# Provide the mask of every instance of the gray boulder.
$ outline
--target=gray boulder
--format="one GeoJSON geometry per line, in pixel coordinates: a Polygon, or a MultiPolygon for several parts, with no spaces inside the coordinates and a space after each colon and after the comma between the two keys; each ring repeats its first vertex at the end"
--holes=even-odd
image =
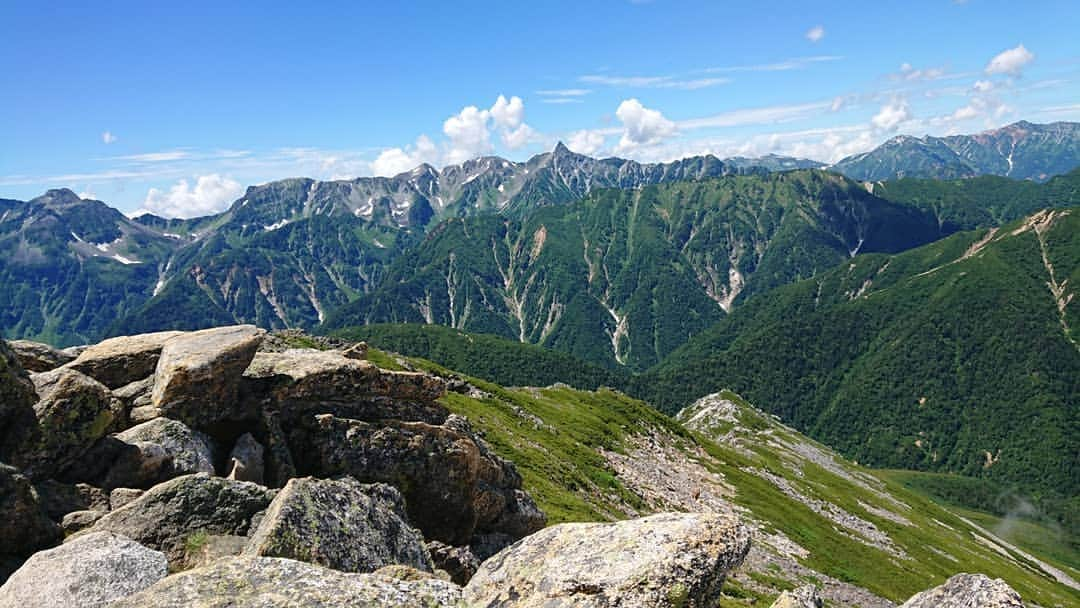
{"type": "Polygon", "coordinates": [[[4,340],[0,339],[0,461],[15,462],[18,450],[28,441],[37,436],[38,431],[33,405],[37,400],[37,395],[27,373],[21,366],[15,353],[4,340]]]}
{"type": "Polygon", "coordinates": [[[109,505],[112,510],[118,509],[140,497],[145,493],[146,490],[130,488],[115,488],[109,493],[108,498],[109,505]]]}
{"type": "Polygon", "coordinates": [[[88,528],[105,515],[105,511],[89,510],[72,511],[65,515],[62,520],[61,525],[65,535],[70,535],[88,528]]]}
{"type": "Polygon", "coordinates": [[[253,557],[220,559],[208,565],[170,576],[150,588],[113,604],[113,608],[298,608],[462,608],[460,589],[451,583],[435,579],[405,581],[374,574],[350,574],[304,562],[281,558],[253,557]]]}
{"type": "Polygon", "coordinates": [[[175,476],[194,473],[215,473],[213,441],[205,434],[191,429],[181,422],[165,418],[156,418],[116,434],[116,438],[127,443],[136,444],[140,442],[153,443],[161,447],[170,459],[169,476],[175,476]]]}
{"type": "Polygon", "coordinates": [[[114,601],[140,591],[163,579],[167,573],[167,563],[164,555],[118,535],[103,532],[86,535],[56,548],[36,553],[19,568],[0,589],[0,608],[94,608],[108,606],[114,601]]]}
{"type": "Polygon", "coordinates": [[[32,380],[40,399],[34,406],[38,435],[30,438],[23,445],[15,464],[23,466],[33,478],[48,477],[76,462],[101,438],[108,434],[122,421],[123,413],[122,405],[105,386],[92,378],[73,369],[62,367],[55,370],[33,375],[32,380]]]}
{"type": "Polygon", "coordinates": [[[67,366],[94,378],[111,389],[116,389],[150,376],[154,372],[165,343],[169,340],[184,333],[177,331],[162,332],[111,338],[86,348],[67,366]]]}
{"type": "Polygon", "coordinates": [[[32,372],[38,373],[52,370],[73,360],[75,357],[46,344],[25,340],[14,340],[9,343],[23,369],[32,372]]]}
{"type": "Polygon", "coordinates": [[[14,468],[0,463],[0,554],[25,557],[40,549],[51,546],[61,540],[61,530],[48,516],[39,499],[38,494],[31,482],[14,468]]]}
{"type": "Polygon", "coordinates": [[[465,418],[451,415],[443,425],[387,420],[377,423],[319,415],[305,425],[293,429],[289,444],[301,470],[322,477],[349,475],[363,482],[383,482],[397,486],[405,496],[410,521],[424,532],[425,537],[454,545],[466,545],[474,534],[506,531],[516,538],[544,527],[545,517],[521,489],[521,479],[513,465],[494,454],[471,431],[465,418]]]}
{"type": "Polygon", "coordinates": [[[156,366],[154,386],[151,395],[151,404],[165,416],[185,423],[194,428],[202,430],[217,423],[242,421],[253,417],[253,413],[242,407],[239,392],[240,380],[264,337],[265,331],[249,325],[216,328],[183,334],[166,341],[156,366]]]}
{"type": "Polygon", "coordinates": [[[230,454],[229,461],[226,467],[229,471],[228,478],[243,481],[248,481],[264,484],[264,449],[250,433],[246,433],[238,438],[230,454]]]}
{"type": "Polygon", "coordinates": [[[749,530],[732,515],[664,513],[640,519],[607,524],[561,524],[535,533],[484,562],[464,589],[464,599],[471,605],[482,607],[522,608],[531,607],[557,608],[561,607],[608,608],[704,607],[715,605],[726,574],[741,563],[750,547],[749,530]]]}
{"type": "Polygon", "coordinates": [[[134,500],[102,517],[88,530],[93,531],[108,531],[123,535],[151,548],[163,551],[171,561],[182,562],[189,539],[197,535],[214,534],[246,535],[253,516],[267,507],[273,497],[273,491],[252,483],[233,481],[201,473],[179,477],[156,486],[134,500]]]}
{"type": "Polygon", "coordinates": [[[85,483],[70,484],[48,479],[35,484],[36,489],[42,506],[49,517],[55,521],[60,521],[66,514],[76,511],[87,510],[108,511],[110,507],[109,495],[99,488],[85,483]]]}
{"type": "Polygon", "coordinates": [[[464,586],[476,572],[480,565],[480,561],[470,547],[454,547],[438,541],[430,541],[427,545],[434,565],[437,570],[441,570],[449,574],[452,582],[464,586]]]}
{"type": "Polygon", "coordinates": [[[917,594],[904,603],[900,608],[1023,608],[1023,603],[1019,594],[1001,579],[992,579],[982,574],[972,574],[962,573],[953,576],[940,586],[917,594]]]}
{"type": "Polygon", "coordinates": [[[432,563],[422,535],[407,523],[404,500],[396,488],[383,484],[362,484],[348,477],[337,480],[322,480],[308,477],[290,480],[274,499],[251,538],[244,554],[274,557],[284,557],[314,563],[347,572],[372,572],[386,565],[400,564],[431,572],[432,563]]]}
{"type": "Polygon", "coordinates": [[[259,352],[243,375],[250,385],[261,387],[258,392],[290,421],[311,413],[332,414],[340,417],[368,421],[391,419],[427,422],[440,425],[450,412],[434,401],[445,393],[445,381],[429,374],[383,370],[367,361],[350,358],[338,351],[321,351],[306,349],[292,349],[281,352],[259,352]]]}
{"type": "Polygon", "coordinates": [[[774,602],[770,608],[823,608],[824,603],[820,596],[816,587],[812,585],[806,585],[790,591],[784,591],[774,602]]]}

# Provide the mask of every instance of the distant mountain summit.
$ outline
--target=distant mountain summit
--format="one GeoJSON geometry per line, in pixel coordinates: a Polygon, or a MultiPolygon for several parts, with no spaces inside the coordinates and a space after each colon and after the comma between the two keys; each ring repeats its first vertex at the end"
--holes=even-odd
{"type": "Polygon", "coordinates": [[[1080,165],[1080,123],[1062,122],[1039,124],[1023,121],[973,135],[957,135],[944,137],[899,135],[871,151],[848,157],[832,165],[831,169],[854,179],[873,181],[907,177],[945,179],[964,178],[982,175],[996,175],[1019,179],[1044,181],[1055,175],[1065,173],[1080,165]]]}

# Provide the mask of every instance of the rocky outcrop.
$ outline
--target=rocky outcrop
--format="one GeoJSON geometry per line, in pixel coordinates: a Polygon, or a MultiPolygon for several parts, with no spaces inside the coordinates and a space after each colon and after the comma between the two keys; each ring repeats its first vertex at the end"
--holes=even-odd
{"type": "Polygon", "coordinates": [[[427,544],[435,568],[446,572],[454,583],[464,585],[471,579],[479,567],[480,561],[469,546],[456,547],[437,541],[432,541],[427,544]]]}
{"type": "Polygon", "coordinates": [[[0,557],[25,558],[37,550],[51,546],[61,539],[61,530],[48,516],[40,501],[36,490],[27,478],[8,465],[0,464],[0,557]]]}
{"type": "Polygon", "coordinates": [[[328,414],[369,422],[387,419],[418,421],[441,424],[449,413],[434,401],[446,392],[445,382],[440,378],[428,374],[382,370],[370,362],[350,358],[338,351],[320,351],[291,349],[283,352],[259,352],[244,375],[250,383],[266,386],[263,391],[265,401],[272,404],[286,419],[297,420],[310,413],[328,414]]]}
{"type": "Polygon", "coordinates": [[[475,533],[505,531],[517,538],[544,526],[544,516],[525,493],[518,493],[522,480],[512,465],[495,455],[475,436],[463,418],[451,415],[442,426],[419,422],[384,421],[377,424],[327,415],[317,415],[311,423],[294,431],[290,442],[304,469],[320,476],[349,475],[361,481],[390,483],[402,489],[411,521],[423,531],[426,537],[455,545],[467,544],[475,533]]]}
{"type": "Polygon", "coordinates": [[[400,564],[431,572],[433,567],[422,535],[407,523],[404,499],[396,488],[383,484],[362,484],[350,478],[323,480],[311,478],[291,479],[274,499],[251,538],[245,554],[273,557],[284,557],[314,563],[347,572],[372,572],[386,565],[400,564]]]}
{"type": "Polygon", "coordinates": [[[1019,594],[1001,579],[992,579],[982,574],[973,574],[961,573],[950,578],[942,585],[915,595],[902,605],[901,608],[1023,608],[1023,603],[1019,594]]]}
{"type": "Polygon", "coordinates": [[[99,488],[84,483],[68,484],[49,479],[40,482],[35,485],[42,506],[49,517],[55,521],[61,521],[66,514],[76,511],[87,510],[106,511],[110,510],[110,499],[108,494],[99,488]]]}
{"type": "Polygon", "coordinates": [[[824,604],[815,586],[811,585],[806,585],[790,591],[784,591],[774,602],[770,608],[823,608],[824,604]]]}
{"type": "Polygon", "coordinates": [[[609,524],[564,524],[551,527],[530,536],[486,561],[464,589],[465,600],[478,607],[524,608],[529,607],[557,608],[565,606],[605,608],[702,607],[714,605],[727,572],[741,563],[750,546],[749,531],[733,516],[709,514],[666,514],[609,524]]]}
{"type": "Polygon", "coordinates": [[[405,581],[374,574],[350,574],[295,560],[263,557],[222,558],[209,565],[173,575],[145,590],[113,604],[113,608],[214,608],[225,606],[232,608],[369,608],[377,606],[387,608],[456,608],[460,606],[460,591],[454,584],[432,578],[413,581],[405,581]]]}
{"type": "Polygon", "coordinates": [[[116,389],[145,378],[153,374],[164,346],[168,340],[183,334],[183,332],[167,331],[162,332],[112,338],[86,348],[67,366],[94,378],[111,389],[116,389]]]}
{"type": "Polygon", "coordinates": [[[33,405],[37,398],[33,385],[15,353],[4,340],[0,339],[0,461],[15,462],[16,454],[21,445],[36,434],[36,420],[33,405]]]}
{"type": "Polygon", "coordinates": [[[59,368],[51,371],[33,375],[32,380],[39,399],[34,408],[37,421],[37,434],[24,443],[14,464],[21,466],[34,478],[46,477],[63,470],[80,459],[96,441],[107,434],[122,422],[123,414],[122,404],[112,395],[108,388],[92,378],[70,368],[59,368]]]}
{"type": "Polygon", "coordinates": [[[52,370],[75,359],[75,357],[63,351],[56,349],[49,345],[27,340],[14,340],[9,343],[22,368],[30,372],[38,373],[52,370]]]}
{"type": "MultiPolygon", "coordinates": [[[[213,441],[206,435],[191,429],[180,422],[164,418],[157,418],[135,426],[115,435],[117,439],[129,444],[149,443],[159,446],[168,457],[168,468],[162,473],[168,477],[154,481],[163,481],[169,477],[195,473],[215,473],[213,441]]],[[[110,487],[123,487],[122,483],[110,487]]],[[[129,485],[125,487],[140,487],[135,485],[129,485]]]]}
{"type": "Polygon", "coordinates": [[[194,428],[202,430],[221,422],[236,422],[253,418],[253,413],[243,407],[239,392],[240,379],[257,351],[265,332],[251,325],[216,328],[187,333],[171,338],[165,343],[156,367],[151,403],[164,416],[178,420],[194,428]]]}
{"type": "Polygon", "coordinates": [[[91,527],[90,531],[108,531],[123,535],[151,548],[163,551],[171,561],[180,561],[184,558],[185,545],[192,536],[198,534],[222,534],[245,535],[255,514],[267,508],[273,497],[273,491],[252,483],[233,481],[201,473],[179,477],[154,487],[138,498],[107,514],[91,527]]]}
{"type": "Polygon", "coordinates": [[[95,608],[109,606],[114,601],[145,589],[164,578],[167,573],[167,563],[164,555],[116,534],[102,532],[83,536],[56,548],[36,553],[17,570],[0,589],[0,608],[95,608]]]}

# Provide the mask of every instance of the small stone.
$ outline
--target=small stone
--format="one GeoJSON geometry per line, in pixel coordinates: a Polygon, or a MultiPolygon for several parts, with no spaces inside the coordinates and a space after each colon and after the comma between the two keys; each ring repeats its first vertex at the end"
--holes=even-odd
{"type": "Polygon", "coordinates": [[[824,604],[820,596],[816,587],[812,585],[806,585],[791,591],[784,591],[772,604],[771,608],[823,608],[824,604]]]}
{"type": "Polygon", "coordinates": [[[985,575],[961,573],[953,576],[941,585],[915,595],[899,608],[1024,608],[1020,595],[1001,579],[992,579],[985,575]]]}

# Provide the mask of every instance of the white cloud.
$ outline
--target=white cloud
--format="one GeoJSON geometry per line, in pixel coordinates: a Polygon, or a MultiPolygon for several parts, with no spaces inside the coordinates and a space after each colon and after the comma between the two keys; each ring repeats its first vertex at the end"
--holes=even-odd
{"type": "Polygon", "coordinates": [[[817,43],[825,37],[825,30],[823,26],[817,25],[806,32],[805,36],[810,42],[817,43]]]}
{"type": "Polygon", "coordinates": [[[425,135],[421,135],[413,146],[406,149],[398,148],[393,148],[382,151],[376,159],[372,161],[370,169],[373,174],[379,176],[392,176],[409,171],[424,163],[438,163],[438,151],[433,141],[425,135]]]}
{"type": "Polygon", "coordinates": [[[987,80],[979,80],[974,83],[973,88],[975,92],[980,93],[987,93],[994,89],[994,82],[987,80]]]}
{"type": "Polygon", "coordinates": [[[508,101],[504,95],[499,95],[496,101],[490,109],[490,113],[496,126],[508,129],[515,129],[522,124],[524,116],[524,105],[520,97],[514,96],[508,101]]]}
{"type": "Polygon", "coordinates": [[[105,160],[116,160],[143,163],[149,163],[166,162],[186,159],[190,157],[190,153],[182,150],[167,151],[109,157],[105,160]]]}
{"type": "Polygon", "coordinates": [[[641,146],[653,145],[674,134],[677,130],[675,123],[667,119],[657,110],[646,108],[635,97],[623,101],[616,110],[616,116],[623,124],[623,132],[616,151],[623,152],[629,151],[641,146]]]}
{"type": "Polygon", "coordinates": [[[893,80],[916,81],[930,81],[942,79],[946,76],[946,71],[944,67],[937,67],[917,69],[910,64],[905,62],[900,67],[899,73],[890,76],[893,80]]]}
{"type": "Polygon", "coordinates": [[[108,145],[113,143],[117,141],[118,137],[109,131],[104,131],[101,136],[103,143],[108,145]]]}
{"type": "Polygon", "coordinates": [[[979,116],[980,112],[974,105],[968,104],[958,109],[951,115],[951,119],[955,121],[959,121],[971,119],[979,116]]]}
{"type": "Polygon", "coordinates": [[[577,153],[588,155],[592,155],[599,151],[603,146],[606,138],[602,132],[595,130],[582,130],[571,133],[566,144],[568,148],[577,153]]]}
{"type": "Polygon", "coordinates": [[[907,102],[903,100],[895,100],[882,107],[878,113],[871,118],[871,122],[874,127],[883,131],[890,132],[897,130],[900,124],[910,119],[911,115],[907,102]]]}
{"type": "Polygon", "coordinates": [[[1022,43],[1014,48],[1003,51],[994,57],[988,64],[985,69],[987,74],[1006,74],[1014,76],[1019,76],[1024,66],[1034,60],[1035,55],[1026,49],[1022,43]]]}
{"type": "Polygon", "coordinates": [[[467,106],[457,114],[444,121],[443,132],[450,139],[449,146],[444,159],[446,163],[455,164],[489,153],[493,150],[488,125],[490,114],[488,110],[481,110],[475,106],[467,106]]]}
{"type": "Polygon", "coordinates": [[[803,119],[819,115],[833,107],[834,101],[794,105],[774,106],[736,110],[717,114],[700,118],[681,121],[677,126],[681,129],[690,129],[732,127],[756,124],[769,124],[803,119]]]}
{"type": "Polygon", "coordinates": [[[542,96],[553,97],[579,97],[587,95],[591,93],[591,89],[575,88],[569,88],[567,89],[559,89],[537,90],[535,93],[542,96]]]}
{"type": "Polygon", "coordinates": [[[218,174],[197,176],[193,186],[187,179],[181,179],[166,192],[153,187],[149,190],[143,205],[145,210],[166,217],[192,218],[219,212],[226,208],[228,204],[242,194],[243,188],[238,182],[218,174]]]}
{"type": "Polygon", "coordinates": [[[580,82],[615,87],[638,88],[656,88],[694,90],[716,86],[729,83],[731,79],[714,77],[686,79],[669,76],[620,76],[598,75],[586,75],[579,78],[580,82]]]}
{"type": "Polygon", "coordinates": [[[523,123],[512,130],[504,130],[500,136],[504,145],[511,150],[518,150],[536,139],[537,133],[528,125],[523,123]]]}
{"type": "Polygon", "coordinates": [[[818,55],[816,56],[797,57],[773,63],[730,66],[708,68],[702,71],[710,73],[743,72],[761,72],[786,71],[806,68],[813,64],[817,63],[837,61],[843,59],[843,56],[829,55],[818,55]]]}

